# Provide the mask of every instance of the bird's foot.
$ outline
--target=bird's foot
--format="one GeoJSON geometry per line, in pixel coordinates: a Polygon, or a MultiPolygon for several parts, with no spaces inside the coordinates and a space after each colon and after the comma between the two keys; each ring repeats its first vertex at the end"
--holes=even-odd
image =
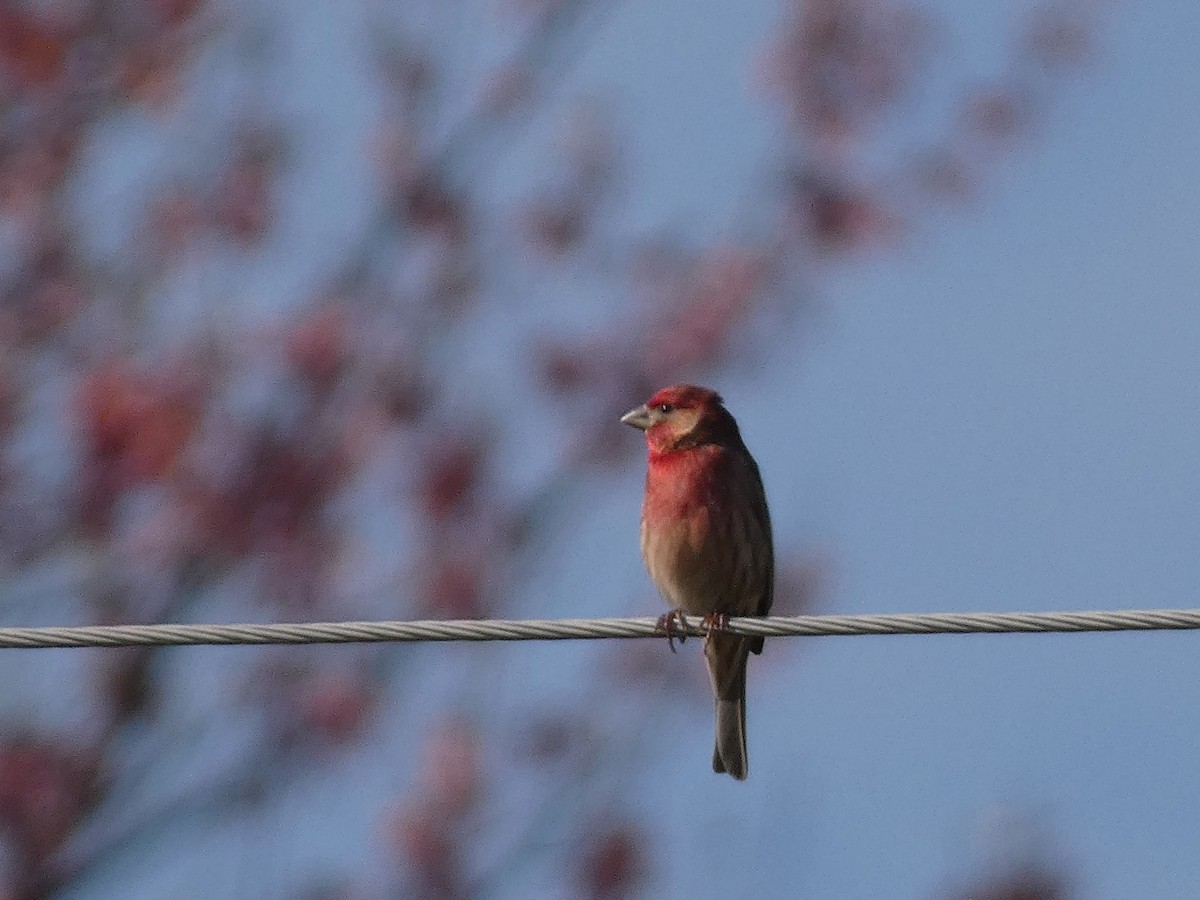
{"type": "Polygon", "coordinates": [[[687,626],[685,616],[682,610],[677,608],[671,610],[659,617],[655,627],[656,633],[661,633],[666,635],[671,652],[675,653],[674,641],[677,636],[681,644],[687,639],[687,626]]]}
{"type": "Polygon", "coordinates": [[[705,645],[707,646],[714,633],[727,630],[729,617],[726,613],[714,613],[705,616],[702,621],[702,627],[706,630],[705,639],[705,645]]]}

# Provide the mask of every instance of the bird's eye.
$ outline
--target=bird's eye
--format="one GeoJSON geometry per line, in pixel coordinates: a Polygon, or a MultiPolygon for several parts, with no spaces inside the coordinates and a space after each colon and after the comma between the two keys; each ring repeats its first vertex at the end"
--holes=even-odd
{"type": "Polygon", "coordinates": [[[662,403],[657,408],[661,413],[665,414],[669,414],[674,411],[674,405],[667,403],[662,403]]]}

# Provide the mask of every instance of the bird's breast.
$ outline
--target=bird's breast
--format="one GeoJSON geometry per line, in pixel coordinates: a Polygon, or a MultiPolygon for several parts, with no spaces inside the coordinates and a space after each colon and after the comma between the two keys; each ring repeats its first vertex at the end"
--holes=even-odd
{"type": "Polygon", "coordinates": [[[733,549],[722,537],[722,522],[729,512],[721,509],[719,491],[714,490],[714,466],[673,465],[668,467],[651,467],[648,473],[641,527],[642,552],[649,574],[670,605],[696,616],[724,610],[731,594],[730,576],[733,570],[729,556],[733,549]]]}

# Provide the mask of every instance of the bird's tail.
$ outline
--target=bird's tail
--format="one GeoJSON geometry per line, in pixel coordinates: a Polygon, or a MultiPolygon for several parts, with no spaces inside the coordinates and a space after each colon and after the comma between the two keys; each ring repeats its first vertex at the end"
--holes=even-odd
{"type": "Polygon", "coordinates": [[[745,780],[748,772],[746,737],[745,695],[747,662],[750,648],[748,639],[729,635],[713,635],[706,642],[705,652],[716,701],[716,738],[712,764],[716,773],[727,773],[737,780],[745,780]]]}

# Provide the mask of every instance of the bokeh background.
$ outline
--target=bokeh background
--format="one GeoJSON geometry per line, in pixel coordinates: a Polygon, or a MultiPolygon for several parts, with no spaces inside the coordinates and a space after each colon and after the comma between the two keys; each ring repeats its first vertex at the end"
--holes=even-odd
{"type": "MultiPolygon", "coordinates": [[[[1159,0],[1134,5],[1072,0],[978,4],[884,0],[616,3],[609,0],[317,0],[305,4],[216,0],[6,0],[0,6],[0,614],[3,625],[658,614],[636,547],[644,448],[616,417],[661,384],[692,379],[722,390],[763,470],[776,528],[781,613],[1091,609],[1197,605],[1200,282],[1200,5],[1159,0]]],[[[778,639],[751,665],[749,782],[711,774],[711,703],[698,650],[644,641],[554,645],[4,651],[0,663],[0,898],[781,897],[1018,900],[1196,896],[1200,879],[1198,638],[1189,634],[778,639]]]]}

